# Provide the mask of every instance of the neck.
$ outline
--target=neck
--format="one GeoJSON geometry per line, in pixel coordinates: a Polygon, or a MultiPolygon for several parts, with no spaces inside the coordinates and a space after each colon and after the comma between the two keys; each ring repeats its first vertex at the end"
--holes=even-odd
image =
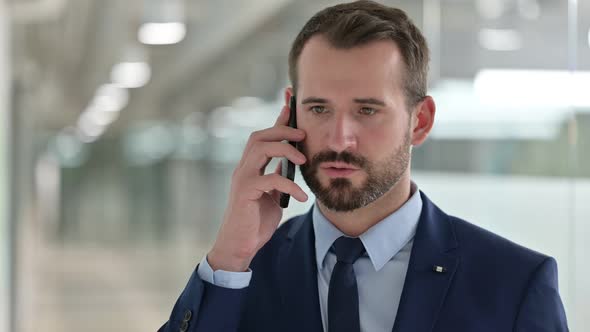
{"type": "Polygon", "coordinates": [[[343,233],[351,237],[358,237],[383,219],[397,210],[410,198],[411,188],[411,184],[409,172],[405,172],[407,173],[385,194],[373,202],[361,208],[352,211],[340,212],[331,210],[325,207],[319,200],[318,205],[323,215],[336,227],[343,233]]]}

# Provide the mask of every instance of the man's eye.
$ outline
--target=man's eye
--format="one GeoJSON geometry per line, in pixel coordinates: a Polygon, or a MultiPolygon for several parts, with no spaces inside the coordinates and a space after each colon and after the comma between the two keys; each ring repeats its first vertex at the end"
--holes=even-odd
{"type": "Polygon", "coordinates": [[[364,115],[372,115],[376,113],[377,111],[375,109],[366,107],[362,107],[364,108],[361,108],[360,113],[362,113],[364,115]]]}
{"type": "Polygon", "coordinates": [[[318,114],[322,114],[326,112],[327,111],[325,107],[323,106],[312,106],[310,109],[313,113],[318,114]]]}

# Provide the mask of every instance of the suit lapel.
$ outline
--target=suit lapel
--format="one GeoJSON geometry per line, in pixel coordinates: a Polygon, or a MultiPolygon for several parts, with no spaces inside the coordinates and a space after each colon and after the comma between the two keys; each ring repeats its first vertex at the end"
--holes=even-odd
{"type": "Polygon", "coordinates": [[[283,322],[288,322],[285,331],[295,331],[318,332],[323,331],[319,301],[317,278],[317,270],[315,258],[315,238],[312,221],[312,209],[307,214],[303,215],[292,221],[294,224],[287,235],[287,240],[279,250],[278,270],[282,305],[284,309],[283,322]]]}
{"type": "MultiPolygon", "coordinates": [[[[459,263],[459,259],[456,250],[458,246],[453,227],[447,215],[437,207],[421,192],[423,206],[414,241],[393,332],[411,331],[416,332],[432,332],[459,263]],[[432,269],[436,266],[444,267],[445,272],[436,272],[432,269]]],[[[287,323],[285,331],[323,332],[317,281],[317,268],[315,260],[315,238],[312,221],[312,210],[306,214],[298,217],[289,231],[285,243],[279,250],[277,268],[283,310],[283,322],[287,323]]]]}
{"type": "Polygon", "coordinates": [[[392,332],[410,331],[417,332],[427,332],[432,331],[459,263],[456,251],[458,245],[452,225],[447,215],[432,203],[421,191],[423,205],[421,216],[417,228],[397,315],[392,332]],[[435,266],[444,267],[444,272],[435,272],[435,266]]]}

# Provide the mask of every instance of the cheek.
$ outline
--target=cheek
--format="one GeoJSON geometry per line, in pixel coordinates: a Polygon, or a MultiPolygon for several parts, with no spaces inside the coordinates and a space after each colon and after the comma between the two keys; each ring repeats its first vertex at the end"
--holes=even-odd
{"type": "Polygon", "coordinates": [[[379,157],[380,152],[391,148],[391,147],[396,145],[396,129],[390,125],[382,124],[373,126],[370,128],[365,128],[359,138],[359,149],[370,155],[372,157],[379,157]]]}
{"type": "Polygon", "coordinates": [[[363,141],[360,142],[359,146],[358,153],[368,160],[370,163],[374,163],[380,160],[385,152],[385,151],[390,145],[390,143],[385,141],[384,138],[379,136],[373,133],[369,136],[365,136],[363,141]]]}
{"type": "MultiPolygon", "coordinates": [[[[315,153],[316,149],[317,143],[315,143],[315,136],[311,135],[309,131],[304,129],[306,133],[306,138],[302,141],[298,143],[298,149],[309,159],[315,153]]],[[[302,130],[304,128],[298,127],[302,130]]]]}
{"type": "Polygon", "coordinates": [[[303,121],[304,119],[298,118],[298,128],[303,130],[306,134],[305,139],[299,143],[299,150],[308,154],[318,150],[319,145],[321,138],[318,134],[322,131],[315,127],[308,121],[303,121]]]}

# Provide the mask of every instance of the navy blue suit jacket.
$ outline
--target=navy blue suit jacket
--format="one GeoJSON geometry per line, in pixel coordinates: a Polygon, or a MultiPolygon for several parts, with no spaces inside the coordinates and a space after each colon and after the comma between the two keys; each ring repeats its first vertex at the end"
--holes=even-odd
{"type": "MultiPolygon", "coordinates": [[[[445,214],[422,193],[423,206],[414,241],[406,277],[395,322],[392,332],[463,331],[489,332],[510,331],[568,331],[566,318],[557,287],[557,267],[554,259],[520,246],[458,218],[445,214]],[[433,266],[445,266],[445,273],[435,272],[433,266]]],[[[319,302],[313,228],[310,213],[292,218],[279,227],[269,242],[258,252],[251,265],[253,272],[250,284],[247,288],[235,290],[217,287],[200,279],[195,271],[174,307],[168,322],[160,328],[159,332],[186,331],[208,331],[273,332],[280,331],[323,332],[319,302]]]]}

